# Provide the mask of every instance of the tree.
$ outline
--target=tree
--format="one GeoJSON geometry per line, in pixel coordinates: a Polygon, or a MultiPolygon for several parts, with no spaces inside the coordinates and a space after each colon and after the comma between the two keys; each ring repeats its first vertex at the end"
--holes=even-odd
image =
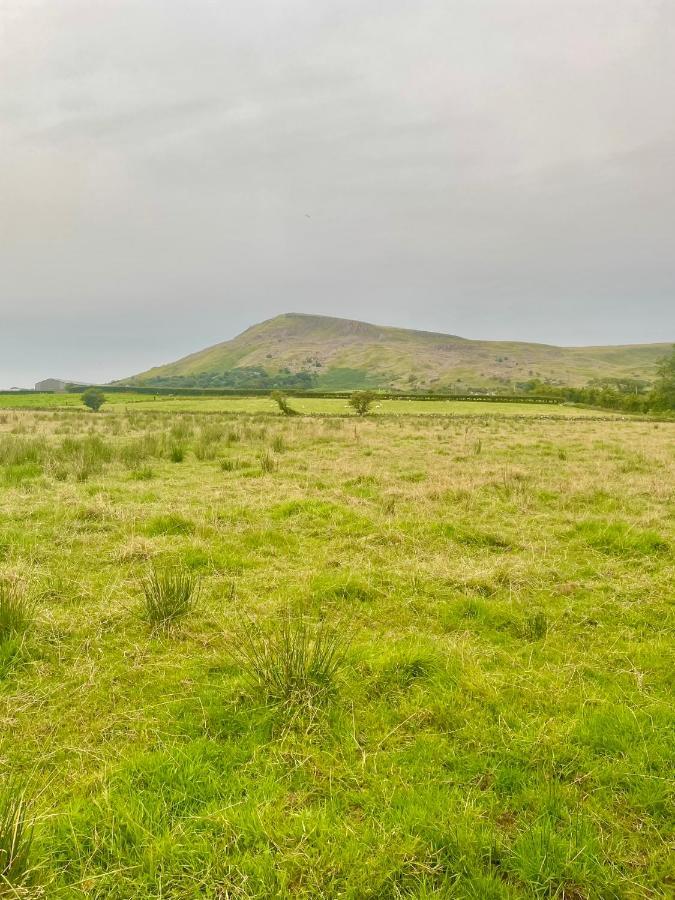
{"type": "Polygon", "coordinates": [[[84,405],[93,411],[98,411],[105,402],[106,398],[102,391],[101,391],[96,388],[90,388],[83,393],[81,398],[84,405]]]}
{"type": "Polygon", "coordinates": [[[282,414],[288,416],[297,415],[297,411],[290,407],[288,400],[285,394],[278,390],[273,390],[270,395],[270,399],[276,402],[282,414]]]}
{"type": "Polygon", "coordinates": [[[675,344],[670,354],[662,359],[658,368],[658,379],[654,386],[653,397],[656,407],[660,409],[675,410],[675,344]]]}
{"type": "Polygon", "coordinates": [[[376,396],[372,391],[365,390],[353,392],[349,400],[349,404],[359,416],[363,416],[367,415],[373,402],[376,398],[376,396]]]}

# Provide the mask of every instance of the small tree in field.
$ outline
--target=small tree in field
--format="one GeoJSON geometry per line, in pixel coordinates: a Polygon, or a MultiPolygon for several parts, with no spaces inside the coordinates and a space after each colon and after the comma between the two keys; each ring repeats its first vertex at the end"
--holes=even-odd
{"type": "Polygon", "coordinates": [[[376,396],[372,391],[364,390],[353,392],[349,400],[349,404],[359,416],[363,416],[367,415],[376,397],[376,396]]]}
{"type": "Polygon", "coordinates": [[[297,411],[290,407],[286,395],[279,391],[275,390],[271,392],[270,397],[274,402],[276,402],[282,414],[288,416],[297,415],[297,411]]]}
{"type": "Polygon", "coordinates": [[[106,398],[102,391],[95,388],[90,388],[83,393],[81,397],[83,404],[93,411],[98,411],[105,402],[106,398]]]}
{"type": "Polygon", "coordinates": [[[675,344],[670,354],[661,360],[658,369],[658,379],[654,387],[653,394],[653,398],[655,402],[656,408],[670,410],[675,409],[675,344]]]}

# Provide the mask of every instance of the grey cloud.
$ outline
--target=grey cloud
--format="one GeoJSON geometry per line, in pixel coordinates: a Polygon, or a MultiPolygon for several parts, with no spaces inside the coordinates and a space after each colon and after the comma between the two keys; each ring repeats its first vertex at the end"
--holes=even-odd
{"type": "Polygon", "coordinates": [[[667,340],[675,337],[675,265],[671,248],[675,224],[675,6],[667,0],[436,0],[376,2],[372,0],[255,0],[242,6],[213,0],[59,0],[4,0],[0,24],[0,384],[51,373],[94,379],[126,374],[226,337],[259,319],[289,310],[334,314],[482,337],[585,343],[667,340]]]}

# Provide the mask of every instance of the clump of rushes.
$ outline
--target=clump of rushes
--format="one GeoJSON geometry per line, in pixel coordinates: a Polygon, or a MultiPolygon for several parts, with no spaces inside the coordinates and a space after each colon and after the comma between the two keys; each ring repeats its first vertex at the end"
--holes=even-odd
{"type": "Polygon", "coordinates": [[[185,451],[183,447],[179,445],[174,445],[170,448],[169,457],[172,463],[180,463],[184,461],[185,455],[185,451]]]}
{"type": "Polygon", "coordinates": [[[31,852],[33,836],[33,824],[29,816],[29,806],[24,785],[16,779],[11,779],[0,785],[0,897],[21,897],[28,896],[25,891],[34,873],[34,869],[31,865],[31,852]]]}
{"type": "Polygon", "coordinates": [[[262,474],[268,474],[273,473],[277,467],[277,463],[272,455],[269,451],[259,454],[259,458],[262,474]]]}
{"type": "Polygon", "coordinates": [[[199,593],[199,580],[194,574],[181,568],[165,569],[153,567],[141,582],[144,598],[144,611],[146,620],[154,631],[167,631],[187,616],[194,609],[199,593]]]}
{"type": "Polygon", "coordinates": [[[29,625],[34,615],[34,603],[20,586],[8,579],[0,579],[0,642],[25,630],[29,625]]]}
{"type": "Polygon", "coordinates": [[[272,450],[276,453],[282,453],[285,451],[286,447],[283,435],[279,434],[274,436],[271,444],[272,450]]]}
{"type": "Polygon", "coordinates": [[[251,689],[260,694],[269,704],[280,707],[294,715],[305,713],[311,714],[331,700],[337,691],[337,677],[345,665],[350,638],[341,625],[324,621],[315,627],[302,618],[288,613],[272,626],[263,626],[245,617],[229,643],[230,656],[238,666],[240,673],[251,689]]]}

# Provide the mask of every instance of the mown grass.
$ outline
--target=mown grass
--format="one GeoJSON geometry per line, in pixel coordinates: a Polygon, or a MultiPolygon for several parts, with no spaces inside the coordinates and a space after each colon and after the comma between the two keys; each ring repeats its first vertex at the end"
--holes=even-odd
{"type": "MultiPolygon", "coordinates": [[[[527,898],[666,897],[672,890],[674,716],[672,694],[674,425],[664,422],[502,416],[334,418],[118,408],[95,414],[70,410],[7,412],[0,421],[0,582],[32,606],[0,643],[0,785],[32,785],[22,791],[23,861],[5,881],[9,896],[132,898],[395,897],[527,898]],[[171,461],[174,446],[183,449],[181,464],[171,461]]],[[[0,802],[0,853],[18,810],[0,802]]]]}

